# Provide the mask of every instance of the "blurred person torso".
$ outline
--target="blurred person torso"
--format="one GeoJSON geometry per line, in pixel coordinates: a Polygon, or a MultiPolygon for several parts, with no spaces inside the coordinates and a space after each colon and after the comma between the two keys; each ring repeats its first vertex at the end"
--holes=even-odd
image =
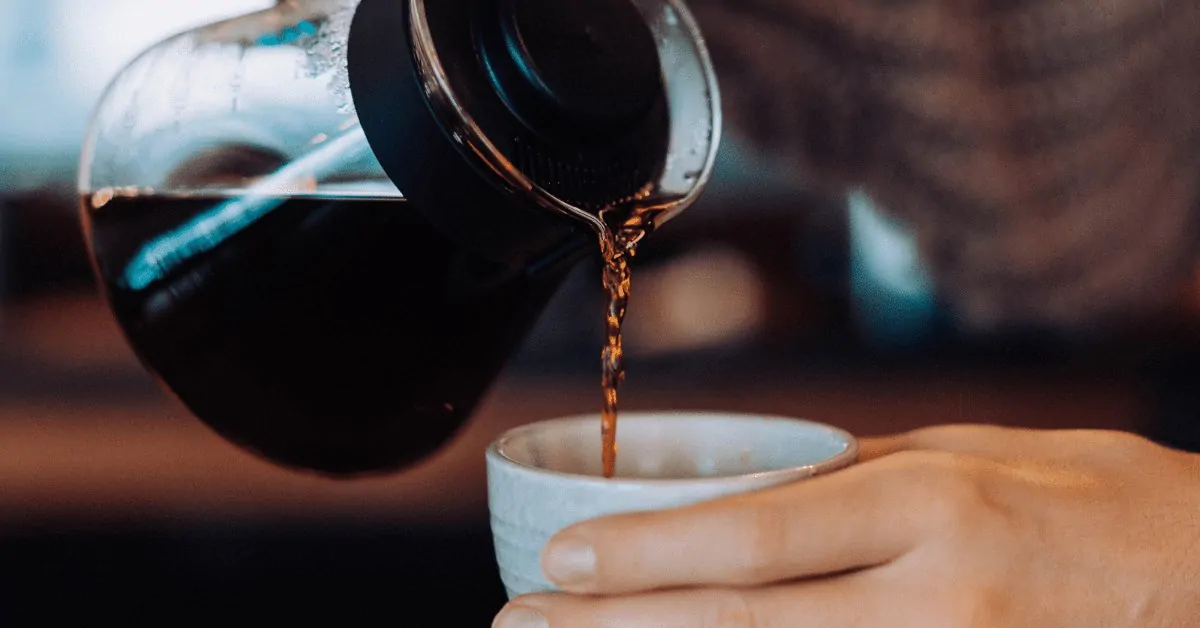
{"type": "Polygon", "coordinates": [[[1187,0],[1091,0],[888,2],[825,0],[693,0],[724,82],[725,102],[734,132],[791,162],[811,185],[836,192],[858,187],[915,231],[923,259],[936,276],[940,296],[955,306],[963,327],[985,329],[1025,326],[1075,331],[1129,327],[1168,308],[1195,271],[1200,120],[1200,4],[1187,0]]]}

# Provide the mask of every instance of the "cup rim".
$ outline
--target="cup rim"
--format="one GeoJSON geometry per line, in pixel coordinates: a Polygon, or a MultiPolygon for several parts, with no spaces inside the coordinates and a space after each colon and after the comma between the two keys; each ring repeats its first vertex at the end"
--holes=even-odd
{"type": "Polygon", "coordinates": [[[842,441],[846,447],[839,453],[811,464],[757,472],[723,476],[671,479],[618,477],[609,479],[601,476],[571,473],[537,467],[515,460],[501,450],[505,442],[528,432],[550,425],[600,420],[599,413],[589,413],[537,421],[505,431],[488,446],[486,453],[488,458],[527,473],[548,478],[571,481],[578,484],[601,484],[608,487],[634,487],[707,485],[790,478],[800,479],[822,475],[850,467],[858,461],[860,452],[858,439],[848,431],[831,425],[811,420],[777,415],[736,412],[675,410],[659,411],[623,412],[619,420],[623,422],[684,416],[698,418],[739,418],[783,422],[820,430],[842,441]]]}

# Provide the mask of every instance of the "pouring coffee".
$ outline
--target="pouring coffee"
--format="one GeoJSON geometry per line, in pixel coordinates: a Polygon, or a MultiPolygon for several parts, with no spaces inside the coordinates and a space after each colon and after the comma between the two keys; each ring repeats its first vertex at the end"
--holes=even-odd
{"type": "Polygon", "coordinates": [[[287,0],[268,10],[178,35],[145,52],[117,76],[96,110],[82,156],[80,184],[84,223],[98,281],[127,339],[146,368],[195,415],[229,440],[279,464],[335,477],[391,472],[415,464],[438,450],[462,427],[574,265],[603,249],[610,262],[624,262],[642,238],[692,205],[706,186],[720,135],[719,99],[710,61],[693,18],[679,0],[287,0]]]}

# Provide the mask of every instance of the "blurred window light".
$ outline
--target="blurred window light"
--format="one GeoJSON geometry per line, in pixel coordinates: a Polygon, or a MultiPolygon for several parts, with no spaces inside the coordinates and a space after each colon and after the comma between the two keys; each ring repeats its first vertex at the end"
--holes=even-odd
{"type": "Polygon", "coordinates": [[[136,55],[166,37],[211,22],[273,6],[272,0],[31,0],[4,0],[6,18],[0,21],[0,76],[7,94],[0,102],[0,191],[49,185],[68,186],[73,182],[75,163],[91,110],[114,75],[136,55]]]}
{"type": "Polygon", "coordinates": [[[766,321],[769,298],[769,287],[752,261],[740,251],[729,247],[707,245],[673,260],[661,267],[645,268],[635,277],[637,306],[627,321],[627,351],[641,357],[674,354],[731,345],[747,340],[762,329],[766,321]]]}
{"type": "Polygon", "coordinates": [[[851,285],[858,321],[867,336],[880,343],[906,345],[918,341],[930,332],[936,307],[935,286],[931,276],[921,261],[915,237],[900,224],[885,215],[868,196],[857,192],[849,197],[851,252],[851,285]]]}

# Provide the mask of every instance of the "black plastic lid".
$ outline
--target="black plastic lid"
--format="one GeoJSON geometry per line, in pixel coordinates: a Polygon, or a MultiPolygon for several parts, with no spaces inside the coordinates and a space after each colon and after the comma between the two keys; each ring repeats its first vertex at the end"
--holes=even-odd
{"type": "Polygon", "coordinates": [[[627,0],[485,0],[476,24],[479,51],[494,84],[511,111],[529,128],[552,141],[569,141],[634,131],[659,99],[662,90],[661,69],[655,40],[638,9],[627,0]]]}
{"type": "Polygon", "coordinates": [[[524,261],[553,251],[567,240],[590,237],[582,223],[536,206],[529,190],[509,189],[462,133],[461,120],[466,117],[507,163],[544,191],[591,213],[631,198],[660,177],[668,153],[670,124],[662,67],[654,34],[630,0],[361,0],[348,41],[350,85],[358,115],[371,147],[387,174],[415,207],[446,232],[496,257],[524,261]],[[437,83],[420,71],[417,47],[432,45],[444,81],[437,83]],[[412,6],[418,6],[428,40],[414,43],[412,6]],[[458,108],[449,106],[443,88],[450,93],[458,108]]]}

